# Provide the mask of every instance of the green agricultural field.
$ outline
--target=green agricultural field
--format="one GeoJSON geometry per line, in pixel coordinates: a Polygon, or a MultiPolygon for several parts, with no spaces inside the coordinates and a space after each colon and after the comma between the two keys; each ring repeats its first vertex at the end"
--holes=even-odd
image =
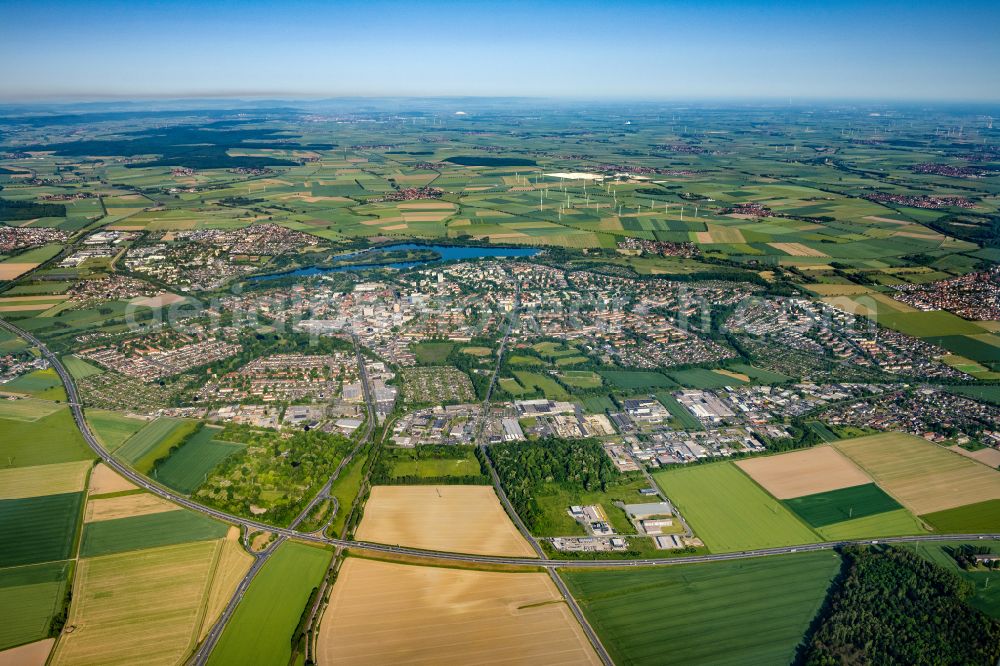
{"type": "Polygon", "coordinates": [[[331,536],[339,537],[343,531],[355,500],[360,490],[365,474],[364,466],[367,461],[367,453],[359,452],[341,471],[331,490],[330,495],[337,500],[338,508],[333,520],[325,532],[331,536]]]}
{"type": "Polygon", "coordinates": [[[656,473],[654,477],[667,496],[679,509],[695,532],[712,552],[728,552],[811,543],[821,539],[783,505],[764,491],[732,463],[723,462],[685,467],[656,473]]]}
{"type": "Polygon", "coordinates": [[[98,440],[111,452],[118,450],[126,441],[146,426],[148,422],[143,420],[129,417],[111,411],[94,409],[86,410],[86,419],[98,440]]]}
{"type": "Polygon", "coordinates": [[[677,386],[675,382],[666,376],[657,372],[639,371],[599,370],[599,374],[607,381],[627,391],[666,388],[677,386]]]}
{"type": "Polygon", "coordinates": [[[841,565],[839,556],[828,551],[705,564],[684,565],[650,569],[605,571],[564,570],[559,572],[618,666],[665,664],[763,665],[792,663],[797,649],[841,565]]]}
{"type": "Polygon", "coordinates": [[[584,389],[590,389],[599,388],[602,384],[602,377],[593,371],[573,371],[569,370],[561,372],[558,376],[559,380],[568,386],[584,389]]]}
{"type": "Polygon", "coordinates": [[[61,407],[59,403],[31,398],[24,398],[16,400],[0,400],[0,419],[9,419],[32,422],[58,411],[61,407]]]}
{"type": "Polygon", "coordinates": [[[78,431],[68,407],[63,407],[53,413],[30,422],[0,418],[0,460],[7,466],[19,467],[53,463],[92,459],[94,455],[78,431]]]}
{"type": "Polygon", "coordinates": [[[917,535],[927,533],[927,529],[905,508],[899,509],[848,520],[820,527],[816,530],[825,541],[864,539],[883,537],[917,535]]]}
{"type": "Polygon", "coordinates": [[[219,441],[213,439],[223,428],[212,426],[203,426],[200,430],[188,439],[164,461],[156,466],[153,471],[154,478],[165,485],[184,494],[190,494],[200,486],[215,467],[229,456],[243,449],[245,445],[239,443],[219,441]]]}
{"type": "Polygon", "coordinates": [[[615,411],[617,407],[609,395],[599,395],[588,394],[577,397],[587,413],[601,414],[607,411],[615,411]]]}
{"type": "Polygon", "coordinates": [[[514,374],[523,386],[539,390],[549,399],[562,401],[570,399],[570,395],[553,379],[549,376],[541,373],[522,371],[515,371],[514,374]]]}
{"type": "Polygon", "coordinates": [[[982,334],[986,332],[983,328],[946,311],[933,311],[901,312],[887,311],[878,313],[877,320],[879,324],[915,337],[948,336],[958,336],[982,334]]]}
{"type": "Polygon", "coordinates": [[[703,427],[700,421],[688,410],[682,405],[668,392],[659,392],[655,394],[658,401],[665,406],[673,418],[679,424],[681,428],[688,430],[702,430],[703,427]]]}
{"type": "Polygon", "coordinates": [[[876,485],[871,483],[784,500],[787,506],[809,525],[815,528],[822,527],[847,520],[864,517],[901,509],[901,505],[876,485]]]}
{"type": "Polygon", "coordinates": [[[714,389],[726,386],[739,386],[745,384],[742,380],[702,368],[692,368],[684,370],[666,372],[674,381],[683,386],[696,389],[714,389]]]}
{"type": "Polygon", "coordinates": [[[37,370],[17,378],[0,386],[0,390],[21,393],[26,393],[36,398],[47,400],[66,401],[66,395],[62,383],[55,370],[51,368],[37,370]]]}
{"type": "Polygon", "coordinates": [[[130,463],[138,472],[147,473],[152,469],[156,461],[167,456],[172,448],[178,446],[198,428],[199,422],[169,417],[161,417],[147,425],[126,441],[116,453],[118,457],[130,463]]]}
{"type": "Polygon", "coordinates": [[[61,608],[65,597],[67,580],[72,565],[68,562],[52,562],[38,565],[0,569],[0,650],[48,637],[52,618],[61,608]]]}
{"type": "Polygon", "coordinates": [[[228,525],[198,513],[186,510],[177,510],[89,523],[84,526],[80,557],[91,557],[195,541],[202,541],[224,537],[229,529],[228,525]]]}
{"type": "Polygon", "coordinates": [[[418,362],[429,365],[443,365],[455,346],[455,343],[449,342],[421,342],[411,346],[418,362]]]}
{"type": "Polygon", "coordinates": [[[470,449],[464,449],[460,451],[465,454],[460,457],[440,458],[430,458],[424,457],[417,459],[402,453],[410,453],[409,449],[394,453],[391,463],[390,478],[411,477],[427,479],[438,479],[448,477],[464,477],[471,476],[478,477],[482,475],[480,464],[470,449]]]}
{"type": "Polygon", "coordinates": [[[0,542],[3,546],[0,550],[0,566],[14,566],[67,559],[71,557],[82,504],[82,493],[77,492],[18,499],[0,500],[0,542]]]}
{"type": "Polygon", "coordinates": [[[93,375],[103,373],[102,369],[74,355],[67,355],[62,358],[63,364],[76,381],[93,375]]]}
{"type": "Polygon", "coordinates": [[[996,533],[1000,527],[1000,498],[921,515],[921,519],[928,523],[936,530],[942,532],[963,534],[996,533]]]}
{"type": "Polygon", "coordinates": [[[286,542],[280,546],[263,567],[250,586],[246,594],[224,631],[209,660],[209,665],[250,664],[287,664],[292,656],[291,639],[313,589],[319,585],[332,556],[330,551],[294,542],[286,542]]]}
{"type": "Polygon", "coordinates": [[[779,384],[791,381],[794,378],[775,372],[766,370],[742,363],[728,363],[725,368],[734,372],[749,376],[754,383],[767,384],[779,384]]]}

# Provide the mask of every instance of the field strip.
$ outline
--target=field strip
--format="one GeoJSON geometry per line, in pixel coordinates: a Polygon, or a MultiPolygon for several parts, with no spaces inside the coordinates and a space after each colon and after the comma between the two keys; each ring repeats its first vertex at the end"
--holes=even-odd
{"type": "Polygon", "coordinates": [[[95,522],[107,520],[181,510],[181,507],[157,496],[147,493],[138,493],[116,497],[96,499],[88,501],[85,514],[85,522],[95,522]]]}
{"type": "Polygon", "coordinates": [[[0,499],[17,499],[82,491],[86,484],[87,475],[92,463],[86,460],[18,468],[0,469],[0,499]]]}

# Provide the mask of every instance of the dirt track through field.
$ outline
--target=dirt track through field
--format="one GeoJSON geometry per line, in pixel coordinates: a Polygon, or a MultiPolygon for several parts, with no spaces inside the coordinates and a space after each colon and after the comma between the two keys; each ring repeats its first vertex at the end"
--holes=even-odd
{"type": "Polygon", "coordinates": [[[321,624],[317,655],[319,664],[514,664],[600,664],[581,628],[548,576],[542,573],[506,573],[404,565],[348,557],[342,567],[321,624]]]}

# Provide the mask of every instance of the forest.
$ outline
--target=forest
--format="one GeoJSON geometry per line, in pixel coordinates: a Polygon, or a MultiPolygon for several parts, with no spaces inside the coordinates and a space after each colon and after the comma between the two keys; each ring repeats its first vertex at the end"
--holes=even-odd
{"type": "Polygon", "coordinates": [[[972,584],[922,558],[907,548],[863,546],[850,546],[843,550],[846,568],[814,626],[818,627],[807,647],[805,662],[811,666],[828,666],[847,663],[900,664],[996,664],[1000,656],[1000,623],[966,604],[965,600],[973,594],[972,584]]]}
{"type": "Polygon", "coordinates": [[[64,204],[44,203],[39,203],[31,201],[23,201],[0,198],[0,220],[7,221],[21,221],[44,217],[66,217],[66,208],[64,204]]]}

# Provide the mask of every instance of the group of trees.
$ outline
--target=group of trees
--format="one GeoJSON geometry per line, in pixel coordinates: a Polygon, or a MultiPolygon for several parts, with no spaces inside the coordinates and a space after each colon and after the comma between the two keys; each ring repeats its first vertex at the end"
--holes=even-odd
{"type": "Polygon", "coordinates": [[[591,439],[569,440],[558,438],[546,438],[531,442],[511,442],[490,446],[487,451],[496,469],[504,490],[518,514],[531,529],[542,513],[534,497],[537,490],[545,484],[559,484],[570,488],[588,491],[604,491],[619,478],[620,474],[604,451],[600,442],[591,439]]]}
{"type": "Polygon", "coordinates": [[[847,663],[916,664],[995,664],[1000,657],[1000,623],[964,603],[975,592],[971,583],[948,571],[929,562],[908,548],[852,546],[843,550],[846,568],[814,626],[818,627],[805,649],[804,662],[811,666],[828,666],[847,663]]]}

